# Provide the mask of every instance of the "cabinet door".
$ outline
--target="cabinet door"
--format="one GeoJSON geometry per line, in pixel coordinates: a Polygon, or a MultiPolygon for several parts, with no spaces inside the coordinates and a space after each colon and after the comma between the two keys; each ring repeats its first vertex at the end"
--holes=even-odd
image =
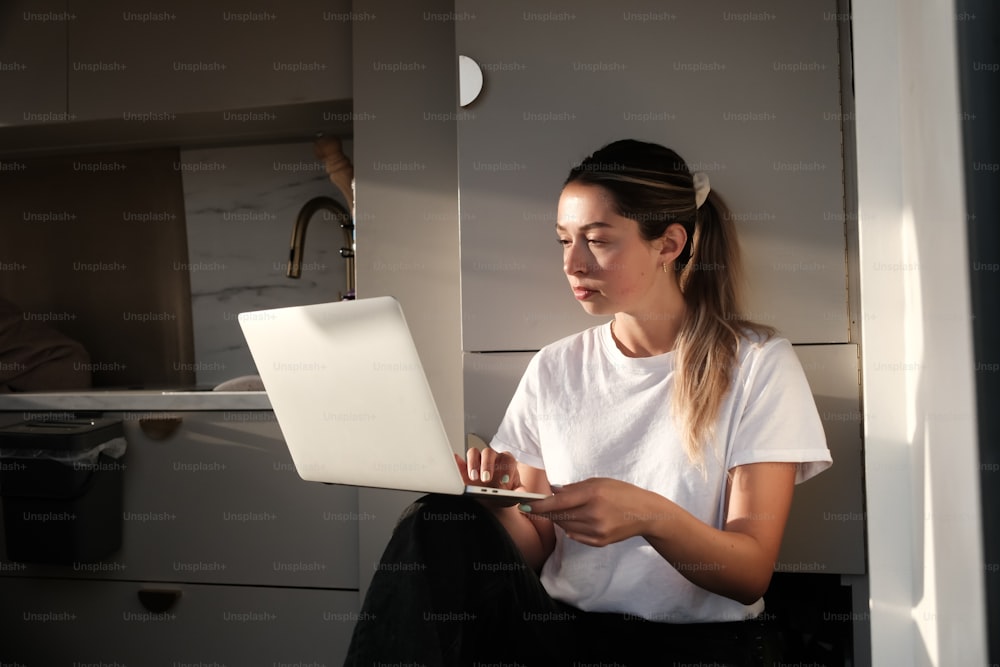
{"type": "Polygon", "coordinates": [[[864,504],[862,418],[859,381],[859,354],[857,344],[840,345],[804,345],[795,347],[811,388],[822,420],[833,462],[832,467],[796,488],[783,542],[776,567],[776,571],[815,573],[862,574],[866,572],[865,549],[866,521],[864,504]]]}
{"type": "Polygon", "coordinates": [[[229,586],[171,585],[143,582],[70,581],[0,577],[0,627],[4,627],[3,663],[34,667],[75,667],[86,664],[173,667],[180,665],[229,665],[270,667],[283,664],[342,664],[358,614],[358,598],[355,592],[229,586]],[[140,591],[155,591],[159,599],[176,596],[172,607],[152,611],[140,601],[140,591]]]}
{"type": "MultiPolygon", "coordinates": [[[[335,99],[351,98],[350,44],[350,4],[349,0],[281,3],[274,0],[248,5],[187,0],[167,4],[132,0],[104,0],[98,3],[69,0],[77,17],[69,33],[69,106],[79,119],[120,119],[144,122],[169,120],[176,113],[241,109],[335,99]]],[[[256,126],[277,119],[267,115],[249,116],[231,113],[225,120],[256,126]]]]}
{"type": "Polygon", "coordinates": [[[776,326],[795,343],[848,341],[838,37],[835,0],[808,3],[780,0],[750,9],[738,1],[666,3],[640,0],[619,3],[497,2],[459,0],[456,4],[457,53],[477,59],[486,78],[481,95],[458,114],[462,261],[463,348],[468,351],[537,349],[548,342],[598,322],[584,315],[568,289],[554,230],[556,203],[570,167],[604,144],[625,137],[674,147],[693,169],[708,173],[713,189],[729,202],[744,249],[751,319],[776,326]]]}
{"type": "MultiPolygon", "coordinates": [[[[75,562],[64,565],[30,565],[0,561],[0,571],[24,577],[45,576],[350,589],[358,589],[357,493],[355,488],[303,481],[296,473],[279,428],[271,411],[107,414],[123,417],[128,450],[120,462],[124,494],[123,515],[105,518],[122,524],[122,549],[99,563],[75,562]]],[[[17,526],[5,526],[0,544],[17,537],[17,526]]]]}
{"type": "MultiPolygon", "coordinates": [[[[862,484],[863,462],[858,374],[858,348],[855,344],[794,346],[817,404],[834,463],[831,468],[797,487],[776,569],[780,571],[837,574],[863,574],[865,570],[865,522],[862,484]]],[[[464,354],[466,428],[489,442],[499,426],[511,397],[533,353],[464,354]]]]}
{"type": "Polygon", "coordinates": [[[9,0],[0,4],[0,126],[7,125],[37,124],[67,120],[66,111],[66,69],[67,57],[66,42],[68,17],[65,0],[9,0]]]}

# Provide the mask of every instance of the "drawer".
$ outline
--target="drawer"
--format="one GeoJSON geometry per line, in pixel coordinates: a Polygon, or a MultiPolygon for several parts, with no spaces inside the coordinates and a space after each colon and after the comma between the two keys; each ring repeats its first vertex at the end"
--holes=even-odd
{"type": "MultiPolygon", "coordinates": [[[[296,473],[272,411],[173,413],[109,413],[104,416],[123,418],[128,448],[120,464],[123,468],[123,515],[107,517],[122,522],[122,549],[102,562],[59,565],[24,565],[0,561],[0,575],[45,576],[358,589],[357,489],[303,481],[296,473]]],[[[0,547],[6,539],[0,530],[0,547]]]]}
{"type": "Polygon", "coordinates": [[[358,613],[358,597],[356,592],[189,584],[145,584],[140,582],[74,581],[7,577],[0,579],[0,627],[4,628],[3,663],[34,667],[76,667],[87,665],[145,666],[216,665],[272,667],[277,664],[342,665],[358,613]],[[153,611],[140,602],[139,591],[160,591],[161,601],[174,600],[171,607],[153,611]]]}

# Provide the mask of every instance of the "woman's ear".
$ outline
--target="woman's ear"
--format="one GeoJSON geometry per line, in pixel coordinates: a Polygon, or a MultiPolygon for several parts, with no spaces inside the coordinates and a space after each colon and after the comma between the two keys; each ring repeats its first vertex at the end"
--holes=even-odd
{"type": "Polygon", "coordinates": [[[674,261],[682,252],[688,241],[688,234],[684,227],[681,223],[674,223],[668,226],[660,240],[660,261],[669,263],[674,261]]]}

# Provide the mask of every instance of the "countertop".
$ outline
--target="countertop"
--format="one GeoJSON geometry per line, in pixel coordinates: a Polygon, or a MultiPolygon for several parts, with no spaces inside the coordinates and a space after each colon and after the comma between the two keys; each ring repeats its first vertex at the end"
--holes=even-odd
{"type": "Polygon", "coordinates": [[[99,391],[92,390],[84,392],[20,393],[0,394],[0,412],[9,411],[31,412],[52,411],[100,411],[107,412],[130,411],[208,411],[271,410],[270,402],[265,391],[185,391],[129,390],[99,391]]]}

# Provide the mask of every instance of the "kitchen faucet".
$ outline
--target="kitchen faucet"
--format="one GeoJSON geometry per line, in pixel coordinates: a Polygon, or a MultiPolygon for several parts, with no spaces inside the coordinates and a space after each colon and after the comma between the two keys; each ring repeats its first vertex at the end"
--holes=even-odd
{"type": "Polygon", "coordinates": [[[306,230],[311,219],[319,210],[328,210],[341,220],[340,226],[343,231],[346,245],[340,249],[340,254],[346,261],[347,290],[344,299],[353,299],[355,292],[354,257],[355,252],[353,235],[354,225],[349,213],[342,205],[332,198],[325,196],[318,196],[307,201],[299,211],[294,225],[291,239],[287,272],[287,277],[298,279],[301,275],[302,261],[306,230]]]}

